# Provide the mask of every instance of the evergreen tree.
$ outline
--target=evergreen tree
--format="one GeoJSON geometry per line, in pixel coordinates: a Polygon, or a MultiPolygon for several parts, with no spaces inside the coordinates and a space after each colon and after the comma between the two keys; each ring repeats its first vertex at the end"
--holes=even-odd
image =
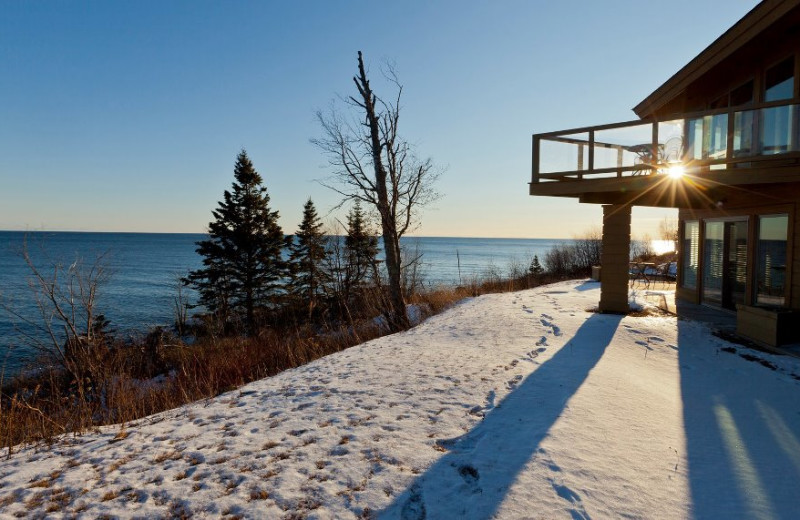
{"type": "Polygon", "coordinates": [[[255,312],[257,308],[273,303],[285,273],[285,263],[280,255],[285,240],[278,222],[278,212],[270,210],[268,193],[246,153],[243,149],[237,157],[231,191],[224,191],[224,199],[212,213],[215,219],[209,223],[209,239],[197,242],[197,251],[203,258],[204,267],[190,273],[186,280],[200,292],[200,303],[226,321],[233,314],[243,315],[247,331],[253,333],[256,325],[255,312]]]}
{"type": "Polygon", "coordinates": [[[360,204],[357,200],[347,217],[348,228],[345,240],[345,249],[347,261],[347,285],[349,289],[354,289],[365,284],[370,275],[377,281],[377,268],[378,238],[369,226],[360,204]]]}
{"type": "Polygon", "coordinates": [[[327,252],[326,248],[327,238],[323,231],[323,225],[318,216],[311,198],[304,204],[303,219],[297,232],[290,246],[290,266],[291,280],[289,286],[289,293],[306,306],[310,317],[318,303],[318,299],[324,292],[328,278],[323,267],[327,252]]]}
{"type": "Polygon", "coordinates": [[[541,274],[545,271],[540,262],[537,255],[534,255],[529,268],[529,274],[536,276],[541,274]]]}

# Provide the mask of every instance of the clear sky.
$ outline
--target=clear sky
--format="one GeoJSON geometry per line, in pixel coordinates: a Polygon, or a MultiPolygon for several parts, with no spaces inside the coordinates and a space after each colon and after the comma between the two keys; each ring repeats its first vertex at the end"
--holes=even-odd
{"type": "MultiPolygon", "coordinates": [[[[428,236],[571,237],[601,223],[601,208],[561,199],[528,196],[531,133],[635,119],[632,108],[758,3],[753,0],[620,0],[375,2],[287,1],[199,1],[73,2],[0,0],[0,229],[183,232],[204,232],[222,192],[230,186],[236,154],[243,146],[264,178],[285,233],[296,230],[305,200],[310,196],[324,215],[339,199],[315,181],[327,177],[326,160],[308,139],[321,135],[314,112],[327,108],[336,95],[352,93],[357,51],[362,49],[377,85],[381,61],[392,60],[405,87],[401,132],[445,171],[437,186],[443,197],[423,213],[423,224],[415,233],[428,236]]],[[[634,235],[655,234],[658,222],[675,211],[634,209],[634,235]]]]}

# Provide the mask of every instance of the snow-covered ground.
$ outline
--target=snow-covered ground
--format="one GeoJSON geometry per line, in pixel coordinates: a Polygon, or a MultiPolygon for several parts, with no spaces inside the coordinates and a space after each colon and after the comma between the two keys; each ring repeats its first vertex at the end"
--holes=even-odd
{"type": "Polygon", "coordinates": [[[522,292],[482,296],[462,303],[407,332],[378,339],[212,399],[152,417],[132,425],[103,428],[101,432],[65,438],[53,446],[29,447],[0,460],[0,516],[96,517],[204,517],[237,516],[245,518],[534,518],[798,518],[800,505],[800,360],[749,351],[711,336],[704,325],[663,316],[625,317],[588,312],[599,301],[598,283],[568,282],[522,292]]]}

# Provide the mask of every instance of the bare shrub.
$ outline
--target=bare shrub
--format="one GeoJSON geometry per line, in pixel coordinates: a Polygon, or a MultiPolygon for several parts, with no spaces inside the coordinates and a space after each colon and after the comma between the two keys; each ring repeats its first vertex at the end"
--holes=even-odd
{"type": "Polygon", "coordinates": [[[405,297],[410,297],[424,289],[424,263],[422,262],[423,254],[419,241],[415,241],[412,247],[401,247],[401,269],[402,283],[405,297]]]}
{"type": "Polygon", "coordinates": [[[658,235],[661,240],[672,241],[677,243],[679,239],[679,224],[677,219],[665,217],[659,224],[658,229],[658,235]]]}
{"type": "Polygon", "coordinates": [[[588,275],[592,266],[600,264],[602,248],[602,236],[600,230],[593,229],[576,238],[570,243],[556,245],[544,255],[545,268],[550,274],[558,276],[581,276],[588,275]]]}
{"type": "Polygon", "coordinates": [[[27,327],[20,330],[28,345],[48,362],[57,364],[69,375],[76,387],[79,396],[85,400],[92,396],[97,397],[100,390],[95,383],[102,379],[101,366],[111,341],[107,334],[108,322],[96,307],[100,287],[110,278],[104,256],[99,254],[92,264],[85,264],[82,258],[78,257],[69,265],[57,260],[50,260],[42,248],[41,256],[49,262],[48,273],[34,261],[26,239],[21,253],[30,270],[31,276],[28,283],[36,302],[39,313],[38,319],[20,313],[9,307],[4,308],[27,327]]]}
{"type": "Polygon", "coordinates": [[[648,261],[656,256],[652,246],[652,241],[649,235],[645,234],[642,238],[636,240],[632,240],[630,246],[630,255],[631,259],[643,261],[648,261]]]}

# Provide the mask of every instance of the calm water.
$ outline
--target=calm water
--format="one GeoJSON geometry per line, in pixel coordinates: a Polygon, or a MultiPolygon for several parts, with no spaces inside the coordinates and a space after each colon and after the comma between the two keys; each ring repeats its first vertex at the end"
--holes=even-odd
{"type": "MultiPolygon", "coordinates": [[[[52,266],[57,263],[67,266],[79,258],[89,267],[103,254],[102,264],[110,271],[110,278],[101,287],[96,308],[110,320],[112,330],[123,337],[139,334],[156,325],[170,325],[173,321],[173,306],[178,278],[201,266],[201,258],[195,253],[195,243],[205,237],[200,234],[93,233],[49,232],[0,232],[0,303],[27,317],[42,323],[30,285],[31,272],[20,254],[27,236],[29,254],[42,273],[53,273],[52,266]]],[[[434,238],[405,238],[404,246],[422,253],[421,275],[425,285],[466,283],[472,278],[487,274],[490,270],[505,275],[514,262],[526,267],[535,253],[541,258],[551,247],[566,241],[536,239],[434,238]]],[[[37,333],[0,308],[0,369],[5,364],[7,372],[16,372],[30,352],[21,333],[37,333]]]]}

